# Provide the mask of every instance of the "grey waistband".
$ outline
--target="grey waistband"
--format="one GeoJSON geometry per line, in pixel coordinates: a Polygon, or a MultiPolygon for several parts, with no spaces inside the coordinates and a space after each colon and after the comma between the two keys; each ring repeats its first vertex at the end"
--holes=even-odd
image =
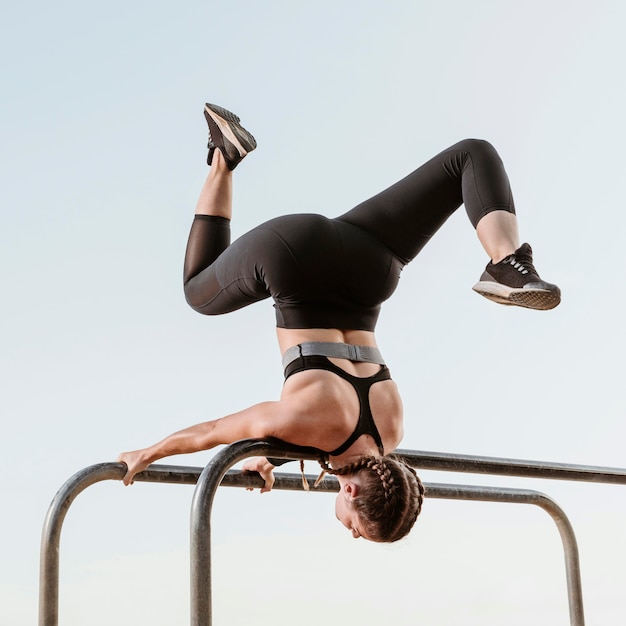
{"type": "Polygon", "coordinates": [[[314,355],[346,359],[358,362],[367,362],[385,365],[384,361],[378,348],[367,346],[360,346],[342,343],[324,342],[306,342],[290,347],[284,354],[282,358],[282,364],[284,368],[299,357],[304,356],[310,356],[314,355]]]}

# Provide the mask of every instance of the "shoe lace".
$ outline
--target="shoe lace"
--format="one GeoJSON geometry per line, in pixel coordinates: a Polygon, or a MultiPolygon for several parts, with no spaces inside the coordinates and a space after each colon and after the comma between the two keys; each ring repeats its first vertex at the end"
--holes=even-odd
{"type": "Polygon", "coordinates": [[[517,252],[509,256],[508,263],[513,266],[522,273],[538,275],[533,263],[531,252],[524,250],[517,252]]]}

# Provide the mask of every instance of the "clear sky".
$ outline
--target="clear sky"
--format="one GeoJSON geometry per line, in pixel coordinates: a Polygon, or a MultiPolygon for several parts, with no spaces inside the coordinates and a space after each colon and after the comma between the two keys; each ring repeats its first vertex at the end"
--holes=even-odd
{"type": "MultiPolygon", "coordinates": [[[[173,430],[279,396],[282,378],[269,301],[222,318],[204,318],[186,307],[181,288],[182,258],[195,201],[207,169],[203,102],[216,102],[236,111],[259,141],[259,149],[236,170],[234,236],[267,219],[290,211],[337,215],[398,179],[447,146],[467,136],[489,139],[501,153],[513,186],[523,239],[531,242],[541,275],[562,286],[563,304],[547,313],[498,307],[470,291],[487,261],[461,209],[404,274],[378,325],[379,344],[404,397],[406,420],[405,448],[626,467],[624,452],[624,211],[626,10],[619,0],[356,1],[88,2],[11,2],[1,15],[2,98],[0,270],[2,274],[1,375],[3,475],[0,526],[0,625],[25,626],[36,622],[40,530],[52,495],[76,470],[150,443],[173,430]]],[[[569,624],[559,535],[545,513],[517,506],[428,501],[410,538],[389,548],[352,540],[334,518],[332,496],[287,493],[253,494],[233,490],[219,493],[214,510],[216,624],[332,623],[508,626],[569,624]]],[[[100,484],[81,495],[68,515],[62,541],[61,622],[64,626],[148,624],[166,626],[188,623],[188,524],[192,487],[100,484]]],[[[569,515],[579,539],[588,624],[621,624],[626,614],[625,488],[423,473],[427,481],[523,486],[553,495],[569,515]]],[[[172,461],[203,466],[212,453],[172,461]]]]}

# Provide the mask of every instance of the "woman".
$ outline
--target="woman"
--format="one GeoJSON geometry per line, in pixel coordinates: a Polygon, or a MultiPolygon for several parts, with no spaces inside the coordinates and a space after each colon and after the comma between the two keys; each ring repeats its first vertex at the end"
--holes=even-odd
{"type": "MultiPolygon", "coordinates": [[[[336,475],[341,488],[336,501],[336,517],[357,537],[389,542],[405,537],[420,512],[424,490],[413,469],[387,455],[397,447],[403,436],[402,402],[377,347],[374,332],[381,304],[395,291],[402,267],[413,259],[444,222],[462,203],[490,260],[474,290],[498,303],[550,310],[561,302],[557,286],[542,281],[533,265],[530,245],[519,245],[516,216],[508,179],[500,158],[490,143],[467,139],[447,149],[391,187],[336,219],[304,214],[279,217],[257,227],[230,245],[230,222],[232,211],[232,171],[257,143],[241,125],[238,116],[209,103],[204,110],[209,127],[209,174],[201,192],[187,247],[184,272],[185,295],[189,304],[200,313],[211,315],[227,313],[271,296],[276,310],[278,340],[283,358],[286,380],[279,400],[261,403],[236,413],[182,430],[145,449],[122,454],[118,459],[129,467],[123,483],[127,484],[151,463],[166,456],[205,450],[242,439],[274,437],[292,444],[313,447],[326,453],[321,463],[326,472],[336,475]]],[[[243,469],[259,472],[266,482],[262,492],[272,489],[274,465],[266,458],[249,459],[243,469]]]]}

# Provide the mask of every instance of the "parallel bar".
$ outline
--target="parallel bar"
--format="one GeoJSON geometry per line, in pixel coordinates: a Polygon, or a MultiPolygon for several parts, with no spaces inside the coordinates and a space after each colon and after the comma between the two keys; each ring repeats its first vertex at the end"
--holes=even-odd
{"type": "Polygon", "coordinates": [[[204,469],[194,492],[191,509],[191,556],[190,560],[191,572],[191,626],[211,625],[212,616],[211,539],[211,513],[213,501],[216,491],[228,469],[241,460],[254,456],[270,456],[280,458],[317,458],[317,454],[299,457],[289,455],[289,446],[278,447],[267,442],[256,440],[244,440],[229,445],[218,452],[204,469]]]}
{"type": "MultiPolygon", "coordinates": [[[[414,468],[461,473],[473,473],[483,475],[497,475],[611,484],[626,484],[626,469],[601,466],[584,465],[459,454],[398,449],[394,452],[414,468]]],[[[204,468],[153,465],[135,477],[135,481],[165,482],[195,484],[204,468]],[[172,468],[169,476],[159,469],[154,481],[150,472],[156,468],[172,468]],[[191,472],[187,477],[184,472],[191,472]]],[[[314,451],[293,446],[285,447],[281,444],[266,443],[265,445],[277,445],[275,458],[291,458],[316,460],[319,454],[314,451]],[[291,450],[290,455],[285,450],[291,450]]]]}
{"type": "Polygon", "coordinates": [[[570,621],[571,626],[584,626],[584,615],[579,553],[575,534],[572,526],[564,511],[550,498],[546,495],[537,491],[461,485],[449,485],[426,483],[426,497],[430,498],[531,504],[541,507],[552,517],[560,534],[563,546],[565,561],[570,621]]]}
{"type": "MultiPolygon", "coordinates": [[[[263,487],[264,481],[257,473],[249,474],[234,470],[229,470],[221,481],[220,486],[230,487],[259,488],[263,487]]],[[[275,476],[275,482],[273,486],[273,490],[303,491],[302,478],[301,474],[279,472],[275,476]]],[[[317,477],[313,475],[305,475],[311,492],[338,492],[339,488],[337,480],[331,476],[326,476],[315,488],[314,485],[317,477]]]]}
{"type": "MultiPolygon", "coordinates": [[[[121,480],[126,472],[125,465],[118,463],[101,463],[86,468],[73,475],[59,490],[51,502],[43,525],[40,554],[39,621],[39,626],[58,626],[60,550],[61,530],[68,510],[78,495],[88,487],[98,482],[106,480],[121,480]]],[[[134,478],[135,482],[144,482],[195,485],[204,468],[162,465],[152,465],[134,478]]],[[[248,475],[232,469],[224,476],[222,484],[226,486],[239,487],[263,487],[263,481],[257,473],[248,475]]],[[[273,489],[282,490],[292,490],[301,488],[301,478],[299,474],[279,474],[273,489]]],[[[335,491],[332,479],[326,478],[314,491],[335,491]]],[[[316,477],[310,476],[309,480],[312,484],[316,477]]]]}
{"type": "MultiPolygon", "coordinates": [[[[59,490],[51,502],[43,525],[40,558],[39,626],[58,626],[59,579],[59,554],[61,530],[67,511],[77,496],[88,487],[103,480],[121,480],[126,472],[126,467],[119,463],[102,463],[85,468],[73,475],[59,490]]],[[[162,466],[154,465],[135,477],[137,481],[162,482],[172,482],[190,484],[195,484],[203,468],[188,468],[173,466],[162,466]]]]}
{"type": "Polygon", "coordinates": [[[89,467],[77,473],[67,481],[56,494],[50,506],[43,526],[41,547],[40,566],[39,626],[58,626],[59,575],[59,553],[60,535],[64,519],[68,509],[78,494],[91,485],[99,481],[111,479],[121,479],[125,473],[122,465],[109,463],[105,463],[89,467]]]}
{"type": "MultiPolygon", "coordinates": [[[[405,450],[400,449],[395,452],[416,468],[445,471],[617,484],[626,484],[626,469],[455,454],[405,450]]],[[[90,485],[102,480],[121,480],[125,472],[124,466],[117,463],[102,463],[81,470],[66,482],[52,501],[43,527],[40,570],[40,626],[58,626],[58,589],[60,533],[66,513],[76,496],[90,485]]],[[[271,442],[248,440],[232,444],[228,457],[232,462],[226,468],[249,456],[267,456],[314,460],[322,453],[313,449],[287,445],[277,441],[271,442]]],[[[216,465],[213,460],[206,469],[190,467],[153,465],[135,477],[136,481],[157,482],[194,485],[204,473],[216,465]]],[[[262,480],[256,475],[245,476],[239,472],[222,470],[218,482],[227,486],[261,486],[262,480]]],[[[204,493],[212,490],[215,477],[195,491],[191,519],[197,519],[196,509],[209,509],[214,495],[204,493]]],[[[300,475],[285,475],[281,473],[277,477],[274,489],[301,490],[300,475]]],[[[210,532],[209,514],[201,525],[196,529],[192,520],[192,550],[196,548],[193,538],[203,529],[210,532]]],[[[316,491],[335,491],[337,486],[333,478],[326,478],[316,491]]],[[[200,560],[210,551],[210,546],[201,540],[197,547],[200,560]]],[[[202,590],[192,588],[192,600],[202,595],[202,590]]],[[[210,608],[210,590],[202,602],[210,608]]],[[[192,563],[192,581],[196,580],[194,571],[197,566],[192,563]]],[[[431,485],[430,497],[436,497],[436,492],[431,485]]]]}
{"type": "MultiPolygon", "coordinates": [[[[191,516],[191,626],[212,626],[211,531],[210,521],[213,499],[219,485],[226,484],[231,480],[238,486],[262,486],[262,481],[257,477],[253,483],[247,484],[251,476],[241,475],[229,478],[227,470],[241,460],[250,456],[267,456],[281,458],[293,458],[298,456],[288,445],[276,445],[254,440],[246,440],[232,444],[217,454],[201,474],[194,495],[191,516]]],[[[535,491],[527,490],[457,485],[426,484],[426,497],[451,499],[533,504],[539,506],[548,512],[557,525],[564,548],[570,618],[570,626],[584,626],[584,618],[578,549],[574,533],[570,523],[562,509],[546,495],[535,491]]],[[[303,490],[299,476],[292,474],[289,478],[290,489],[303,490]]],[[[339,491],[336,479],[331,478],[326,491],[339,491]]]]}
{"type": "Polygon", "coordinates": [[[626,484],[626,469],[606,467],[502,458],[397,449],[394,453],[405,459],[407,463],[416,468],[442,471],[523,477],[616,484],[626,484]]]}

